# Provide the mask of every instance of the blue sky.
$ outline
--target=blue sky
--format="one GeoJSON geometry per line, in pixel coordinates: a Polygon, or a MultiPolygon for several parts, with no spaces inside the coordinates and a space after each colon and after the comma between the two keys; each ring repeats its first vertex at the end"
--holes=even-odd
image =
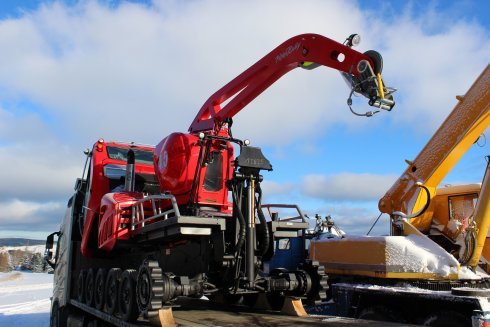
{"type": "MultiPolygon", "coordinates": [[[[311,71],[295,70],[279,81],[235,117],[234,136],[251,140],[253,145],[261,146],[275,170],[264,174],[265,202],[297,202],[310,216],[330,214],[348,233],[364,234],[378,215],[377,201],[405,169],[405,159],[413,159],[456,103],[455,96],[464,93],[490,60],[490,4],[486,1],[210,1],[199,0],[191,1],[39,1],[0,1],[0,47],[2,51],[0,70],[0,231],[0,237],[42,237],[57,228],[76,178],[81,174],[84,160],[83,151],[99,138],[155,144],[172,131],[185,131],[201,106],[211,94],[289,37],[308,32],[321,34],[341,42],[351,33],[362,34],[358,51],[378,50],[384,57],[384,77],[387,84],[398,88],[396,106],[392,112],[382,112],[370,118],[355,117],[345,104],[349,91],[337,72],[323,68],[311,71]]],[[[444,183],[480,182],[483,173],[489,144],[472,148],[444,183]]],[[[374,232],[379,234],[388,233],[386,218],[374,232]]],[[[370,110],[364,101],[355,101],[356,111],[370,110]]]]}

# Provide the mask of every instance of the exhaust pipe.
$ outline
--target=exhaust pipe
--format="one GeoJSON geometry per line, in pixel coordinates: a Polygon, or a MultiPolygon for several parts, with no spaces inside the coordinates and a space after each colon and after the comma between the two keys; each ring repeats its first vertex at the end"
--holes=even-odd
{"type": "Polygon", "coordinates": [[[129,192],[134,192],[135,188],[135,156],[134,151],[130,149],[127,154],[127,162],[126,169],[125,182],[124,191],[129,192]]]}

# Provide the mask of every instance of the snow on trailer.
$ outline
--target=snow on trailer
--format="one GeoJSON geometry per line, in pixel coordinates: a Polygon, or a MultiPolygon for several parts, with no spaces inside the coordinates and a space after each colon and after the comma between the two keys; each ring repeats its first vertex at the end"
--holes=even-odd
{"type": "MultiPolygon", "coordinates": [[[[340,250],[336,253],[330,253],[328,257],[333,259],[323,261],[327,269],[340,269],[344,268],[340,257],[343,253],[342,249],[355,242],[358,255],[365,258],[365,264],[362,260],[358,260],[354,263],[350,262],[344,265],[351,267],[357,265],[361,269],[366,265],[371,264],[370,269],[375,270],[372,264],[374,255],[380,255],[379,268],[384,270],[388,273],[398,274],[411,273],[415,272],[423,274],[430,278],[445,277],[452,277],[452,279],[469,280],[479,280],[483,278],[489,278],[490,276],[481,270],[479,274],[476,274],[467,267],[461,267],[457,259],[438,245],[421,235],[412,234],[405,237],[401,236],[355,236],[345,235],[335,238],[321,238],[321,243],[328,247],[330,250],[334,248],[340,250]]],[[[312,256],[315,256],[315,251],[319,251],[323,249],[318,246],[312,248],[312,256]]],[[[322,253],[322,255],[327,256],[327,254],[322,253]]]]}

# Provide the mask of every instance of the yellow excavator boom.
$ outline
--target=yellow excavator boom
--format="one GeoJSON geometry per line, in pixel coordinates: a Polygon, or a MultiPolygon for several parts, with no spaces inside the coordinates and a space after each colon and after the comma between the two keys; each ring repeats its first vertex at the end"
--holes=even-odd
{"type": "Polygon", "coordinates": [[[407,169],[379,201],[379,207],[380,211],[391,215],[395,212],[413,213],[421,209],[427,201],[424,191],[419,193],[418,182],[423,184],[434,195],[436,187],[490,124],[490,114],[489,110],[490,100],[490,66],[489,64],[464,96],[457,96],[458,102],[453,110],[426,145],[413,162],[407,161],[410,165],[407,169]]]}

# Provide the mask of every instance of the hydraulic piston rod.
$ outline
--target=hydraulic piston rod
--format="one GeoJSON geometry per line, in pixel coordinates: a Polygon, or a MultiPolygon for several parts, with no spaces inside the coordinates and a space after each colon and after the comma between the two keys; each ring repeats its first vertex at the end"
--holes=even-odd
{"type": "Polygon", "coordinates": [[[253,175],[249,177],[247,190],[248,204],[247,227],[247,238],[246,247],[247,251],[246,256],[246,275],[249,282],[249,286],[252,290],[254,287],[255,277],[255,181],[253,175]]]}

